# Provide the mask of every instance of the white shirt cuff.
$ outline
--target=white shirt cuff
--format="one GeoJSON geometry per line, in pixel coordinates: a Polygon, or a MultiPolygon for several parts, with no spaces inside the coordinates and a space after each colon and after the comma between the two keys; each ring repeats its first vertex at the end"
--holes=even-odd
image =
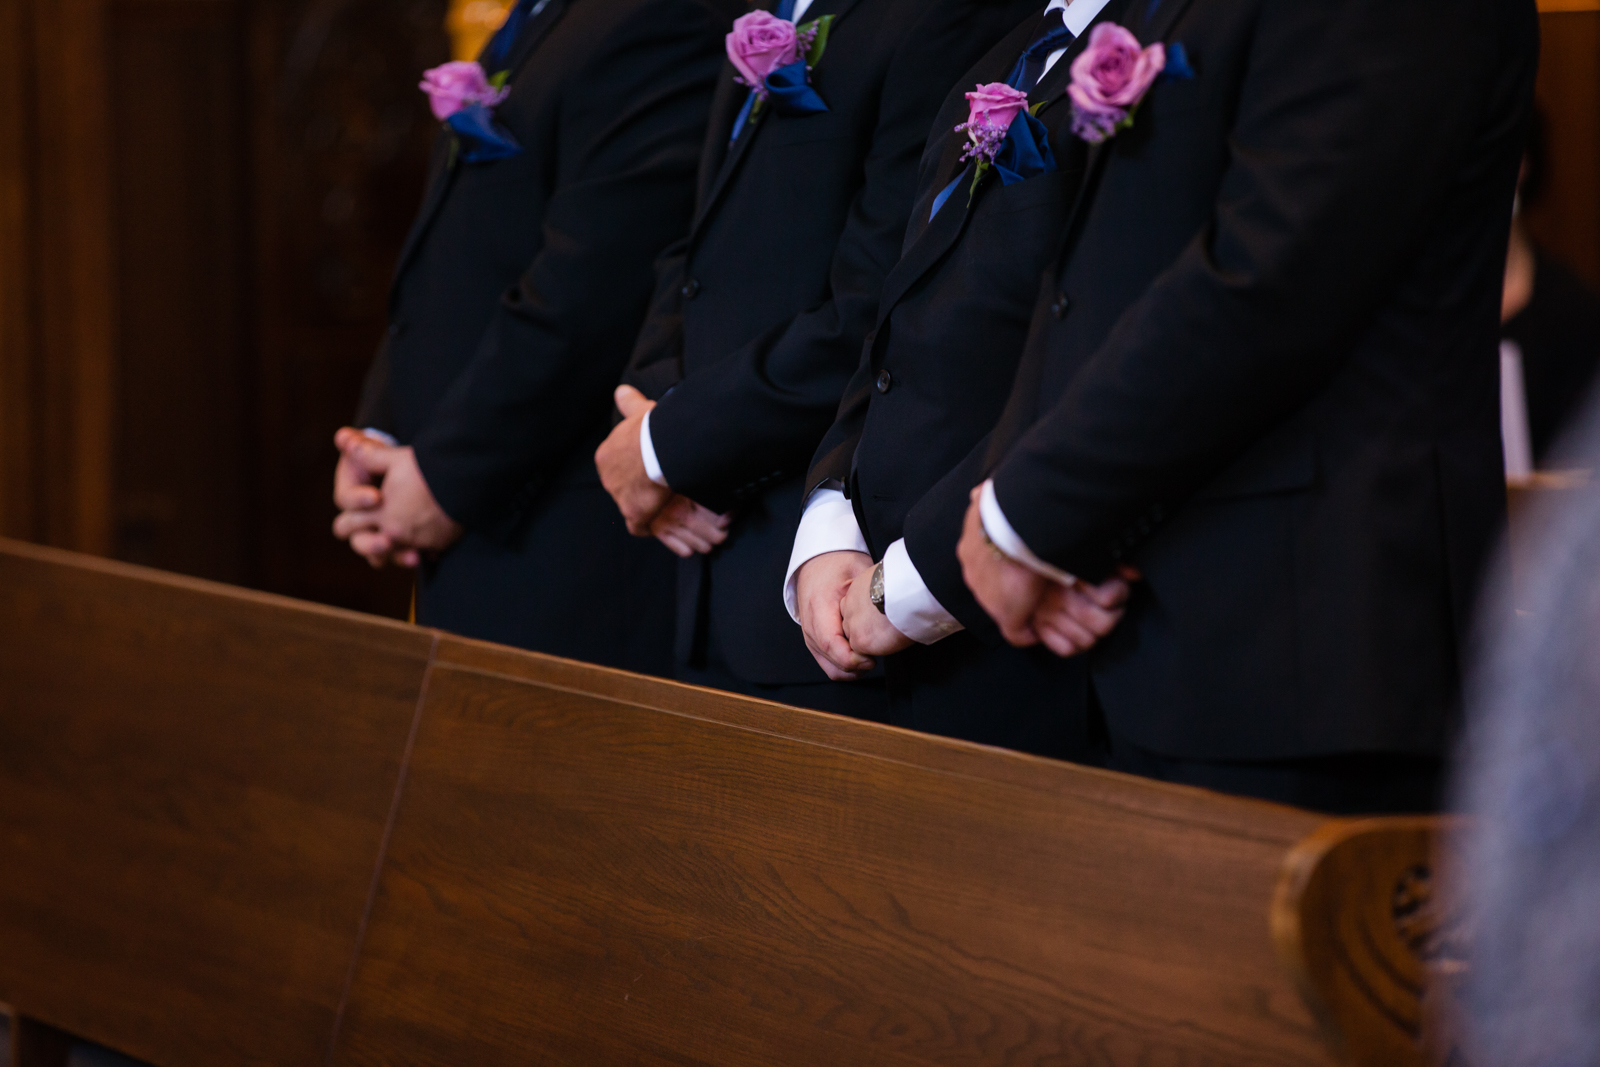
{"type": "Polygon", "coordinates": [[[798,625],[796,573],[810,559],[833,551],[853,551],[865,554],[869,551],[850,502],[840,490],[822,489],[814,493],[807,502],[796,536],[783,587],[783,600],[790,615],[798,625]]]}
{"type": "Polygon", "coordinates": [[[965,628],[936,599],[926,585],[910,556],[903,538],[889,545],[882,562],[883,568],[885,613],[889,622],[904,635],[919,644],[930,645],[965,628]]]}
{"type": "Polygon", "coordinates": [[[1068,586],[1076,584],[1076,579],[1066,572],[1042,560],[1031,551],[1007,520],[999,504],[992,479],[983,482],[979,504],[980,516],[985,533],[1004,555],[1039,575],[1068,586]]]}
{"type": "Polygon", "coordinates": [[[374,428],[368,427],[361,430],[365,435],[374,439],[390,447],[398,447],[399,443],[397,439],[392,435],[384,431],[374,428]]]}
{"type": "Polygon", "coordinates": [[[650,427],[650,420],[653,410],[646,413],[642,421],[640,432],[640,446],[643,464],[648,477],[653,483],[664,488],[670,488],[663,474],[653,443],[650,427]]]}

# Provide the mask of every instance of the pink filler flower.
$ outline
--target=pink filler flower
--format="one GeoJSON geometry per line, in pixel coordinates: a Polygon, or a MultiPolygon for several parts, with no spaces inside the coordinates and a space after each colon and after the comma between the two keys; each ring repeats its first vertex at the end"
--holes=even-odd
{"type": "Polygon", "coordinates": [[[956,127],[957,131],[967,131],[970,142],[960,159],[964,162],[976,157],[992,163],[1014,120],[1027,106],[1028,95],[1000,81],[979,85],[976,90],[965,94],[969,102],[969,117],[967,122],[956,127]]]}
{"type": "Polygon", "coordinates": [[[438,120],[445,121],[470,104],[480,104],[491,108],[504,101],[509,92],[506,88],[496,89],[489,82],[480,64],[470,61],[454,61],[425,71],[420,87],[429,97],[432,112],[438,120]]]}
{"type": "Polygon", "coordinates": [[[1093,29],[1087,49],[1074,61],[1071,70],[1072,80],[1066,92],[1074,105],[1073,133],[1091,143],[1099,143],[1110,137],[1124,124],[1166,65],[1166,49],[1160,42],[1141,49],[1137,38],[1127,29],[1112,23],[1102,23],[1093,29]]]}
{"type": "Polygon", "coordinates": [[[725,40],[726,53],[741,76],[741,81],[755,90],[758,96],[764,99],[767,94],[765,83],[767,76],[777,69],[795,63],[799,57],[799,42],[795,25],[764,10],[754,10],[736,19],[725,40]]]}

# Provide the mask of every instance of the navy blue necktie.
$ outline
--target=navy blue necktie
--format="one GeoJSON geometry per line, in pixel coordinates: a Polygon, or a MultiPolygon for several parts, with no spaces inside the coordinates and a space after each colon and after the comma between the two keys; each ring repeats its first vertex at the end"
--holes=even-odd
{"type": "Polygon", "coordinates": [[[1063,8],[1050,9],[1044,14],[1032,40],[1019,58],[1008,80],[1010,86],[1023,92],[1031,92],[1043,75],[1048,56],[1057,50],[1065,47],[1076,39],[1076,35],[1064,25],[1063,8]]]}
{"type": "Polygon", "coordinates": [[[512,48],[521,31],[533,14],[544,6],[549,0],[517,0],[501,27],[496,31],[483,52],[483,68],[491,73],[499,73],[508,59],[512,48]]]}

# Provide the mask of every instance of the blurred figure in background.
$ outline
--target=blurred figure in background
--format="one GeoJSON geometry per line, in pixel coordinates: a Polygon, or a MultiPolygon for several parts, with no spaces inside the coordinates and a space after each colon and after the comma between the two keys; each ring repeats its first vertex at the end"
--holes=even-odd
{"type": "MultiPolygon", "coordinates": [[[[1455,874],[1469,907],[1467,929],[1476,935],[1462,1014],[1470,1039],[1468,1062],[1499,1067],[1576,1067],[1600,1063],[1600,655],[1600,488],[1590,487],[1545,495],[1530,528],[1537,568],[1523,576],[1528,613],[1509,610],[1510,576],[1503,576],[1498,597],[1489,598],[1491,645],[1474,689],[1456,804],[1476,820],[1455,874]]],[[[1600,410],[1590,403],[1581,428],[1558,443],[1551,459],[1569,465],[1600,447],[1600,410]]]]}
{"type": "Polygon", "coordinates": [[[1523,210],[1539,203],[1548,184],[1548,153],[1542,117],[1535,113],[1519,185],[1518,207],[1512,226],[1502,303],[1502,414],[1508,476],[1516,480],[1548,466],[1548,454],[1567,418],[1582,402],[1600,365],[1600,297],[1568,268],[1552,258],[1535,244],[1523,218],[1523,210]]]}

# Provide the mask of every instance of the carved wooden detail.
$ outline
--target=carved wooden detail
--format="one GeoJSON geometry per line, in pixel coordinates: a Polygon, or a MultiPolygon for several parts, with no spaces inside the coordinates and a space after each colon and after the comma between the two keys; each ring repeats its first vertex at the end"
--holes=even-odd
{"type": "Polygon", "coordinates": [[[1326,824],[1291,851],[1284,863],[1272,913],[1272,927],[1279,951],[1333,1045],[1351,1067],[1440,1067],[1461,1062],[1449,1026],[1452,985],[1467,967],[1467,938],[1460,918],[1439,890],[1436,865],[1443,819],[1343,820],[1326,824]]]}

